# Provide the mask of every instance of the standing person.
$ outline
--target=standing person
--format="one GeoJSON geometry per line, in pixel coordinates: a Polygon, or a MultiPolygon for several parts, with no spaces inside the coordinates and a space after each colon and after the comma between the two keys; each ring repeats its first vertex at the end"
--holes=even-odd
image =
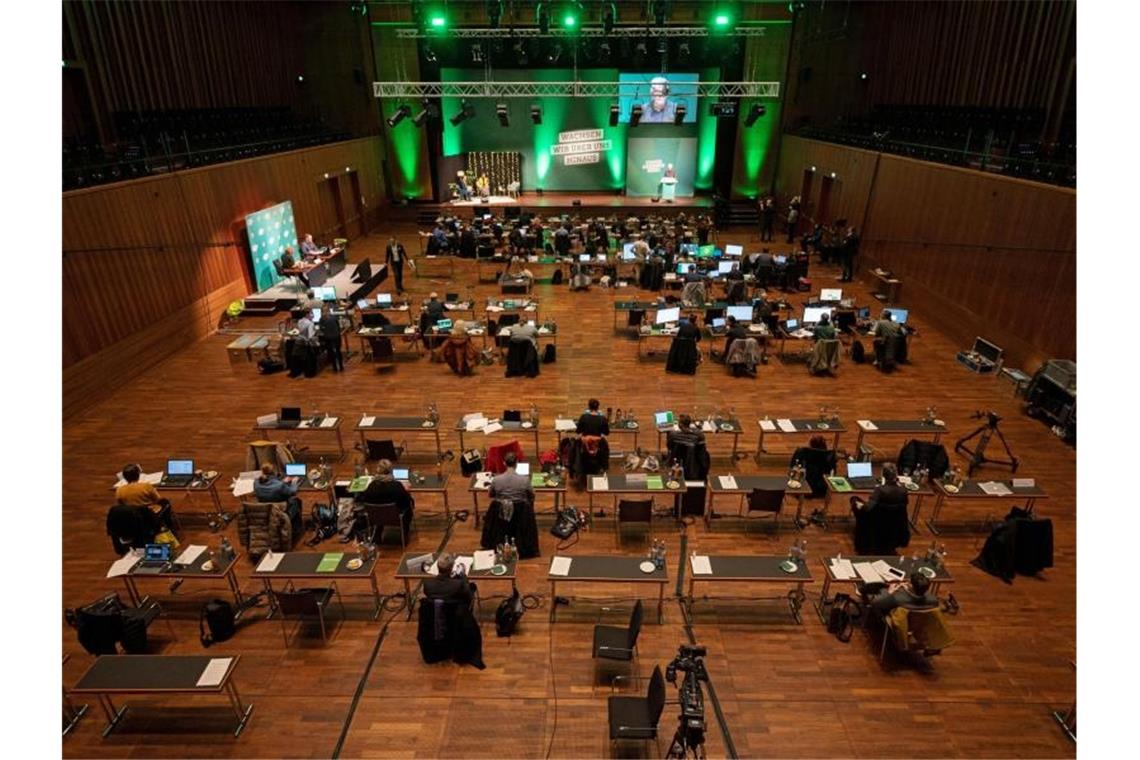
{"type": "Polygon", "coordinates": [[[602,436],[608,435],[610,431],[608,420],[600,411],[600,401],[594,397],[588,400],[588,410],[581,415],[576,424],[576,431],[579,435],[602,436]]]}
{"type": "Polygon", "coordinates": [[[794,199],[789,208],[787,216],[786,242],[791,243],[794,241],[799,216],[798,199],[794,199]]]}
{"type": "Polygon", "coordinates": [[[857,254],[860,240],[857,230],[852,226],[847,228],[846,234],[842,242],[841,251],[843,269],[841,277],[841,281],[846,282],[851,282],[853,278],[853,265],[854,259],[857,254]]]}
{"type": "Polygon", "coordinates": [[[341,344],[342,338],[341,333],[340,318],[332,313],[332,309],[325,309],[319,322],[320,343],[322,347],[328,354],[334,372],[341,372],[344,368],[341,344]]]}
{"type": "Polygon", "coordinates": [[[773,239],[773,230],[775,215],[776,211],[774,201],[770,196],[763,201],[761,209],[761,219],[762,223],[761,234],[761,242],[771,242],[773,239]]]}
{"type": "Polygon", "coordinates": [[[385,254],[387,263],[391,266],[393,271],[398,295],[404,293],[403,282],[403,267],[404,263],[407,259],[406,251],[403,245],[397,241],[394,237],[390,237],[385,254]]]}
{"type": "Polygon", "coordinates": [[[699,217],[697,226],[698,238],[698,244],[702,246],[706,245],[709,243],[711,224],[708,216],[703,214],[699,217]]]}

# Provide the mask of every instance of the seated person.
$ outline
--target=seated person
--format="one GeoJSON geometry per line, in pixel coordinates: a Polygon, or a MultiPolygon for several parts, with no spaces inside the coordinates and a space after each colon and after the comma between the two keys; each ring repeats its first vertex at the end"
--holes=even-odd
{"type": "Polygon", "coordinates": [[[725,274],[725,279],[728,281],[744,281],[744,273],[741,271],[739,263],[733,263],[731,270],[725,274]]]}
{"type": "Polygon", "coordinates": [[[134,507],[145,506],[158,516],[161,523],[166,529],[172,529],[171,502],[162,497],[154,484],[140,482],[141,468],[138,464],[129,464],[122,469],[122,478],[126,483],[115,490],[116,502],[121,505],[134,507]]]}
{"type": "Polygon", "coordinates": [[[896,466],[888,461],[882,468],[883,483],[875,488],[865,502],[857,497],[851,497],[851,510],[856,519],[855,540],[856,552],[862,555],[883,555],[894,554],[898,548],[909,545],[908,491],[900,484],[896,466]]]}
{"type": "Polygon", "coordinates": [[[579,435],[596,436],[604,436],[609,434],[609,423],[606,417],[600,411],[600,401],[594,397],[588,400],[588,410],[582,414],[577,422],[576,431],[579,435]]]}
{"type": "Polygon", "coordinates": [[[257,501],[262,503],[285,502],[285,509],[292,523],[296,526],[301,521],[302,500],[296,495],[300,485],[299,479],[292,477],[280,479],[273,464],[267,463],[261,467],[261,475],[254,481],[254,493],[257,501]]]}
{"type": "Polygon", "coordinates": [[[316,245],[311,234],[306,234],[300,246],[301,252],[303,257],[318,256],[319,249],[316,245]]]}
{"type": "Polygon", "coordinates": [[[515,469],[518,461],[515,452],[507,452],[504,457],[505,471],[492,479],[489,491],[491,498],[519,502],[534,502],[534,492],[530,477],[518,474],[515,469]]]}
{"type": "Polygon", "coordinates": [[[313,318],[313,312],[307,309],[300,312],[296,325],[298,332],[298,339],[302,340],[308,343],[315,343],[317,339],[317,332],[316,325],[313,318]]]}
{"type": "Polygon", "coordinates": [[[376,473],[366,489],[356,496],[357,503],[381,504],[395,504],[400,512],[405,532],[409,529],[414,511],[414,499],[403,484],[393,478],[393,463],[386,459],[381,459],[377,464],[376,473]]]}
{"type": "Polygon", "coordinates": [[[296,261],[294,257],[292,246],[286,246],[280,258],[280,261],[283,269],[293,269],[296,265],[296,261]]]}
{"type": "Polygon", "coordinates": [[[529,341],[537,350],[538,346],[538,329],[532,321],[516,323],[509,328],[510,333],[509,340],[513,342],[529,341]]]}
{"type": "Polygon", "coordinates": [[[695,282],[701,283],[705,282],[705,277],[697,269],[696,264],[688,264],[684,278],[684,283],[695,282]]]}
{"type": "Polygon", "coordinates": [[[513,255],[503,275],[502,280],[525,280],[528,284],[532,283],[534,278],[532,272],[525,267],[525,261],[524,257],[517,255],[513,255]]]}
{"type": "Polygon", "coordinates": [[[691,416],[687,414],[681,414],[677,420],[677,424],[678,430],[668,432],[666,438],[667,447],[671,449],[674,444],[697,444],[705,442],[705,436],[698,426],[694,426],[691,416]]]}
{"type": "Polygon", "coordinates": [[[459,199],[465,201],[470,201],[472,197],[472,193],[470,188],[467,184],[466,179],[465,172],[459,170],[456,177],[456,188],[459,199]]]}
{"type": "Polygon", "coordinates": [[[910,575],[909,582],[909,587],[900,583],[889,584],[886,588],[871,598],[870,603],[871,609],[881,616],[885,616],[895,609],[901,607],[910,610],[925,610],[937,608],[940,604],[936,595],[932,594],[929,590],[931,583],[930,579],[920,572],[915,572],[910,575]]]}
{"type": "Polygon", "coordinates": [[[870,331],[875,349],[875,356],[874,365],[879,365],[879,356],[883,355],[892,360],[894,356],[893,348],[895,340],[901,333],[902,327],[891,319],[891,314],[889,308],[881,311],[880,319],[874,322],[870,331]]]}
{"type": "Polygon", "coordinates": [[[472,585],[467,579],[465,573],[461,572],[458,576],[452,577],[455,570],[455,556],[444,551],[438,558],[436,563],[438,574],[425,579],[423,585],[423,593],[427,599],[468,604],[473,600],[472,585]]]}
{"type": "Polygon", "coordinates": [[[443,303],[438,300],[438,293],[433,291],[429,295],[429,299],[424,305],[421,314],[421,321],[420,326],[421,332],[425,333],[435,326],[438,321],[445,318],[445,308],[443,303]]]}
{"type": "Polygon", "coordinates": [[[746,329],[735,317],[730,315],[726,320],[725,355],[726,357],[734,340],[748,338],[748,333],[746,329]]]}
{"type": "Polygon", "coordinates": [[[820,340],[835,339],[837,335],[835,328],[831,323],[829,315],[825,313],[821,315],[820,321],[813,330],[813,340],[820,340]]]}

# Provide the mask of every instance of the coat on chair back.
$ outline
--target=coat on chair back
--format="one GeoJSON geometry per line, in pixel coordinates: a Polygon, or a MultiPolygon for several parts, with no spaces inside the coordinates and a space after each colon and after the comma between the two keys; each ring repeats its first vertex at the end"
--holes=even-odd
{"type": "Polygon", "coordinates": [[[243,503],[241,511],[238,516],[238,537],[240,542],[247,550],[252,558],[257,558],[269,551],[282,552],[292,549],[292,526],[288,514],[276,503],[243,503]]]}

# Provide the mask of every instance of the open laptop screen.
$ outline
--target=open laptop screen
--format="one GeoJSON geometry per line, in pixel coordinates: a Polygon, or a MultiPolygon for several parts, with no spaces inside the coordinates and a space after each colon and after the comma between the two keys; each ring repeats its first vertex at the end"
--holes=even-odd
{"type": "Polygon", "coordinates": [[[868,462],[855,462],[847,461],[847,477],[852,479],[859,478],[868,478],[872,477],[872,463],[868,462]]]}
{"type": "Polygon", "coordinates": [[[167,474],[176,476],[187,475],[192,475],[194,470],[194,465],[193,460],[180,460],[172,459],[167,461],[167,474]]]}

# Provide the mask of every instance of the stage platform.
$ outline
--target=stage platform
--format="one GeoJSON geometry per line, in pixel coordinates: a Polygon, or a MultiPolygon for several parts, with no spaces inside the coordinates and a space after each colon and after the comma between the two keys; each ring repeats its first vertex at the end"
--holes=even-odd
{"type": "MultiPolygon", "coordinates": [[[[260,292],[244,299],[243,316],[271,315],[280,311],[290,311],[303,300],[307,300],[308,288],[298,279],[290,277],[282,280],[260,292]]],[[[339,272],[326,280],[322,285],[335,287],[338,298],[347,298],[352,301],[368,296],[387,276],[387,265],[372,262],[372,275],[366,282],[358,283],[351,280],[355,266],[351,265],[346,266],[339,272]]]]}
{"type": "Polygon", "coordinates": [[[454,201],[435,204],[414,204],[422,218],[428,214],[475,211],[480,208],[494,209],[498,212],[504,208],[521,207],[546,213],[584,213],[600,215],[607,215],[623,209],[636,209],[640,212],[651,210],[670,213],[711,210],[714,204],[711,196],[700,196],[677,198],[672,202],[655,201],[649,197],[633,197],[615,193],[576,192],[525,193],[516,198],[505,196],[491,196],[487,202],[477,201],[454,201]]]}

